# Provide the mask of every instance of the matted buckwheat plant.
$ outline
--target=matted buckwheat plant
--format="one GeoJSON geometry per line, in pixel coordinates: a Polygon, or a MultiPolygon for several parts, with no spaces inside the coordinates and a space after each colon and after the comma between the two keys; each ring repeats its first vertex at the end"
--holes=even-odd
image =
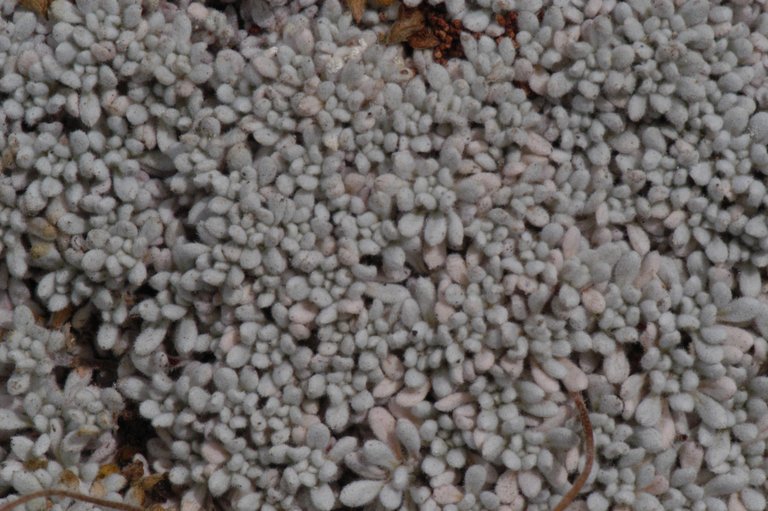
{"type": "Polygon", "coordinates": [[[384,511],[764,511],[768,486],[768,2],[758,0],[0,0],[0,511],[384,511]]]}

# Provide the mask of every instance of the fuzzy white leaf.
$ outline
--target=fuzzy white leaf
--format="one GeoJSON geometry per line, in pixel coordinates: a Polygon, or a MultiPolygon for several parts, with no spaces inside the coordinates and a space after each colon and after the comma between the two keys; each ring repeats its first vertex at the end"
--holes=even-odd
{"type": "Polygon", "coordinates": [[[465,479],[464,484],[466,491],[474,495],[478,495],[486,481],[487,477],[487,471],[485,467],[481,465],[471,465],[465,473],[465,479]]]}
{"type": "Polygon", "coordinates": [[[352,507],[361,507],[371,502],[376,498],[384,485],[383,481],[362,480],[353,482],[345,486],[342,490],[339,497],[342,504],[352,507]]]}
{"type": "Polygon", "coordinates": [[[325,484],[321,486],[310,489],[310,500],[312,504],[317,511],[329,511],[332,509],[335,502],[335,498],[332,490],[328,484],[325,484]]]}
{"type": "Polygon", "coordinates": [[[5,409],[0,409],[0,431],[6,432],[19,430],[27,428],[30,425],[25,421],[14,411],[5,409]]]}
{"type": "Polygon", "coordinates": [[[398,419],[396,426],[396,436],[401,443],[412,456],[416,456],[419,451],[421,446],[421,439],[417,428],[409,419],[398,419]]]}
{"type": "Polygon", "coordinates": [[[165,337],[167,330],[167,325],[154,328],[145,328],[138,336],[134,344],[134,352],[140,356],[146,356],[158,349],[165,337]]]}
{"type": "Polygon", "coordinates": [[[384,508],[388,510],[395,510],[399,508],[402,502],[403,498],[402,492],[391,487],[391,485],[386,485],[381,490],[379,496],[379,501],[384,508]]]}
{"type": "Polygon", "coordinates": [[[15,491],[22,495],[31,493],[42,490],[43,488],[40,482],[34,474],[30,472],[20,470],[14,473],[12,477],[12,484],[15,491]]]}
{"type": "Polygon", "coordinates": [[[338,440],[328,452],[326,458],[337,463],[343,459],[348,454],[354,451],[357,447],[357,439],[349,435],[338,440]]]}
{"type": "Polygon", "coordinates": [[[364,443],[362,452],[364,459],[367,463],[387,468],[396,466],[398,463],[396,456],[386,444],[378,440],[370,440],[364,443]]]}

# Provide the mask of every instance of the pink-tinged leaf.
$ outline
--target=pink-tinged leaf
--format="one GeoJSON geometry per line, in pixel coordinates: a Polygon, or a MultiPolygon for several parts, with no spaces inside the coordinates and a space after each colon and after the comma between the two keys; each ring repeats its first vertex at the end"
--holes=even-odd
{"type": "Polygon", "coordinates": [[[459,489],[452,485],[445,485],[437,488],[433,491],[433,498],[438,504],[442,505],[455,504],[459,502],[463,499],[463,494],[459,489]]]}
{"type": "Polygon", "coordinates": [[[401,450],[395,434],[396,424],[396,420],[389,411],[381,407],[374,407],[368,413],[368,422],[372,431],[377,438],[391,448],[392,451],[399,459],[401,450]]]}
{"type": "Polygon", "coordinates": [[[385,377],[373,388],[372,392],[373,398],[378,399],[387,398],[391,396],[401,388],[403,384],[401,380],[395,381],[389,379],[385,377]]]}
{"type": "Polygon", "coordinates": [[[414,406],[424,400],[430,389],[430,384],[428,382],[417,388],[407,388],[401,391],[396,395],[395,399],[398,405],[407,408],[414,406]]]}
{"type": "Polygon", "coordinates": [[[517,474],[511,470],[508,470],[499,476],[499,477],[496,481],[496,485],[495,490],[502,504],[508,504],[513,501],[519,494],[517,490],[517,474]]]}
{"type": "Polygon", "coordinates": [[[439,412],[450,412],[462,405],[473,402],[477,399],[467,392],[456,392],[448,395],[437,401],[434,406],[439,412]]]}

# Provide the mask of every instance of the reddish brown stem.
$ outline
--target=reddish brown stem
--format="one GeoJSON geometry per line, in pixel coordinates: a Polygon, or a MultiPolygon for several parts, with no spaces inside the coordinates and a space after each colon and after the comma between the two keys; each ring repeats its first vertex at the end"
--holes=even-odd
{"type": "Polygon", "coordinates": [[[10,511],[16,507],[38,498],[58,497],[69,498],[89,503],[122,511],[144,511],[143,508],[120,502],[112,501],[95,497],[77,492],[61,489],[46,489],[25,495],[5,504],[0,507],[0,511],[10,511]]]}
{"type": "Polygon", "coordinates": [[[569,491],[562,498],[552,511],[564,511],[574,500],[586,482],[591,472],[594,461],[594,442],[592,426],[589,417],[589,413],[580,393],[576,392],[569,393],[577,408],[579,416],[585,436],[586,458],[585,464],[582,472],[573,484],[569,491]]]}

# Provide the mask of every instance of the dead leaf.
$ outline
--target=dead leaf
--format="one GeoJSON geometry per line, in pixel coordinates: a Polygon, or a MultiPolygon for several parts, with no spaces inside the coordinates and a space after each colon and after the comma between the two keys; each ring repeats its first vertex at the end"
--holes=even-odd
{"type": "Polygon", "coordinates": [[[98,471],[96,479],[102,479],[110,475],[121,472],[117,464],[111,463],[110,464],[106,464],[99,467],[99,471],[98,471]]]}
{"type": "Polygon", "coordinates": [[[145,477],[141,479],[140,483],[142,487],[146,492],[152,489],[158,484],[167,478],[167,474],[162,473],[160,474],[152,474],[145,477]]]}
{"type": "Polygon", "coordinates": [[[122,474],[128,481],[132,485],[140,480],[144,475],[144,468],[143,464],[139,461],[134,461],[121,468],[122,474]]]}
{"type": "Polygon", "coordinates": [[[53,0],[20,0],[19,3],[21,7],[25,8],[34,12],[42,16],[46,16],[49,8],[53,0]]]}
{"type": "Polygon", "coordinates": [[[25,469],[29,471],[33,471],[47,468],[48,462],[47,458],[33,458],[26,461],[23,465],[25,469]]]}
{"type": "Polygon", "coordinates": [[[408,42],[413,49],[431,49],[437,47],[440,42],[438,39],[430,29],[423,29],[408,38],[408,42]]]}
{"type": "Polygon", "coordinates": [[[409,38],[425,28],[425,22],[423,13],[419,9],[404,8],[401,6],[397,19],[392,26],[387,36],[387,44],[397,44],[407,41],[409,38]]]}
{"type": "Polygon", "coordinates": [[[354,21],[358,24],[360,22],[364,13],[365,5],[365,0],[346,0],[354,21]]]}
{"type": "Polygon", "coordinates": [[[49,323],[51,328],[57,330],[61,329],[64,324],[67,323],[74,313],[74,307],[70,304],[65,307],[64,309],[54,312],[51,318],[49,323]]]}
{"type": "Polygon", "coordinates": [[[139,484],[135,484],[130,487],[128,491],[126,496],[133,499],[136,502],[143,507],[144,503],[146,499],[146,493],[144,489],[139,484]]]}
{"type": "Polygon", "coordinates": [[[152,501],[163,502],[169,499],[172,493],[171,486],[168,477],[168,472],[152,474],[143,478],[139,484],[145,492],[147,497],[152,501]]]}
{"type": "Polygon", "coordinates": [[[59,480],[65,487],[74,488],[79,487],[80,481],[77,475],[75,475],[71,470],[67,469],[61,473],[59,480]]]}

